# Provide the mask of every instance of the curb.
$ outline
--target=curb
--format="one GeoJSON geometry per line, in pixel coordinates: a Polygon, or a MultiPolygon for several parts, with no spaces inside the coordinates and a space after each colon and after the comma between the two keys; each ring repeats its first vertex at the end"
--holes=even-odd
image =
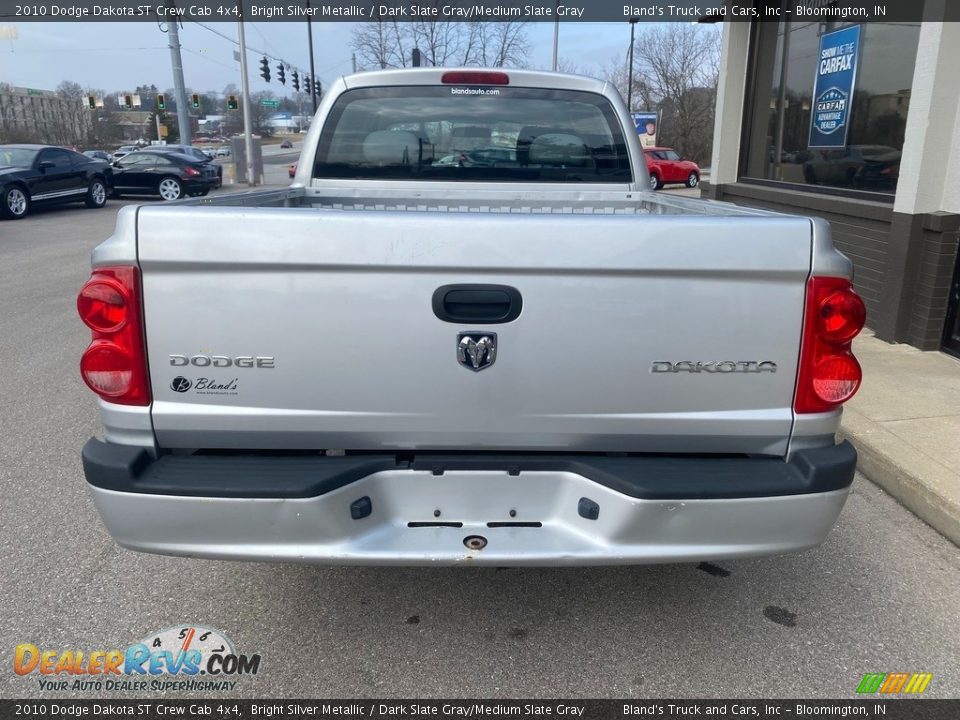
{"type": "Polygon", "coordinates": [[[857,468],[864,476],[896,499],[905,507],[956,545],[960,546],[960,476],[957,471],[940,463],[916,449],[874,421],[848,407],[844,411],[841,428],[838,434],[839,439],[847,439],[856,447],[859,456],[857,468]]]}

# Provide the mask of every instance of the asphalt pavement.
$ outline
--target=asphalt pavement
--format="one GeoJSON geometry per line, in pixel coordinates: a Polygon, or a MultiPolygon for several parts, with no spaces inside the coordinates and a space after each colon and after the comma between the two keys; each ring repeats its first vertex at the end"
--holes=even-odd
{"type": "MultiPolygon", "coordinates": [[[[0,221],[0,630],[0,697],[92,697],[83,691],[41,692],[36,674],[21,678],[12,671],[13,648],[21,642],[61,651],[123,648],[157,630],[197,624],[222,630],[241,652],[263,656],[258,675],[239,678],[233,697],[850,697],[866,672],[929,672],[935,675],[925,695],[936,697],[960,696],[958,610],[960,606],[960,551],[873,485],[859,477],[835,531],[820,548],[793,556],[714,563],[595,569],[333,568],[205,561],[136,554],[116,547],[102,526],[86,490],[80,463],[81,444],[99,431],[94,399],[79,378],[77,366],[89,334],[75,314],[75,294],[88,275],[89,251],[112,232],[116,208],[131,201],[110,201],[102,211],[79,206],[39,211],[20,222],[0,221]]],[[[170,693],[168,697],[203,697],[198,693],[170,693]]]]}

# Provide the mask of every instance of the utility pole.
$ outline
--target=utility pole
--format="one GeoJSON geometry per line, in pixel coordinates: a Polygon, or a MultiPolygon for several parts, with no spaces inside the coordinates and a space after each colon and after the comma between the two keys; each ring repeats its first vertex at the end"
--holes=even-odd
{"type": "Polygon", "coordinates": [[[238,37],[240,54],[243,112],[246,166],[246,176],[248,185],[252,186],[256,184],[256,179],[254,173],[253,144],[249,86],[247,60],[243,18],[238,23],[238,37]]]}
{"type": "MultiPolygon", "coordinates": [[[[312,84],[316,77],[314,65],[314,50],[312,36],[312,29],[309,11],[307,17],[308,40],[309,46],[310,70],[311,86],[309,89],[311,95],[313,114],[315,115],[317,111],[317,98],[312,84]]],[[[310,0],[306,0],[307,8],[310,9],[310,0]]]]}
{"type": "Polygon", "coordinates": [[[352,69],[353,73],[357,73],[356,54],[354,51],[352,54],[352,69]]]}
{"type": "MultiPolygon", "coordinates": [[[[179,143],[187,145],[191,145],[191,130],[185,87],[178,31],[178,22],[175,16],[171,13],[172,20],[167,20],[168,40],[174,77],[174,83],[176,98],[179,133],[179,143]]],[[[167,9],[173,9],[173,0],[166,0],[167,9]]]]}
{"type": "Polygon", "coordinates": [[[638,19],[633,17],[629,19],[631,31],[630,44],[629,48],[628,91],[627,106],[628,112],[632,112],[632,97],[633,81],[634,59],[634,40],[635,26],[638,19]]]}
{"type": "Polygon", "coordinates": [[[555,16],[553,40],[553,45],[552,68],[555,73],[558,69],[558,52],[559,30],[559,12],[558,10],[559,0],[555,0],[555,16]]]}

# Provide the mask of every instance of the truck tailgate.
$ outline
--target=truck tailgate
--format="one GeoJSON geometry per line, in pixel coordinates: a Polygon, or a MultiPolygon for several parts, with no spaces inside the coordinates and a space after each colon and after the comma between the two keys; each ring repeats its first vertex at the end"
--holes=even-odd
{"type": "Polygon", "coordinates": [[[138,216],[138,257],[142,275],[147,348],[153,396],[152,419],[158,443],[164,448],[323,449],[466,449],[785,454],[790,433],[805,289],[811,261],[811,222],[803,218],[760,216],[607,215],[345,211],[304,208],[180,207],[141,207],[138,216]],[[500,325],[442,321],[431,304],[441,285],[488,284],[514,287],[523,298],[520,317],[500,325]],[[496,333],[496,362],[476,372],[458,359],[459,332],[496,333]]]}

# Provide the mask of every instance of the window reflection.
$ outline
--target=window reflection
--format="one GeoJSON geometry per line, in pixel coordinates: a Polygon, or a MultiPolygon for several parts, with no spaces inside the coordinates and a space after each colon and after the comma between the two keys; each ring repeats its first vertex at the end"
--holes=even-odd
{"type": "Polygon", "coordinates": [[[808,148],[811,110],[821,35],[852,23],[786,21],[760,24],[756,27],[752,101],[748,111],[744,176],[815,186],[893,193],[896,189],[920,29],[919,23],[867,23],[861,27],[861,45],[845,148],[808,148]]]}

